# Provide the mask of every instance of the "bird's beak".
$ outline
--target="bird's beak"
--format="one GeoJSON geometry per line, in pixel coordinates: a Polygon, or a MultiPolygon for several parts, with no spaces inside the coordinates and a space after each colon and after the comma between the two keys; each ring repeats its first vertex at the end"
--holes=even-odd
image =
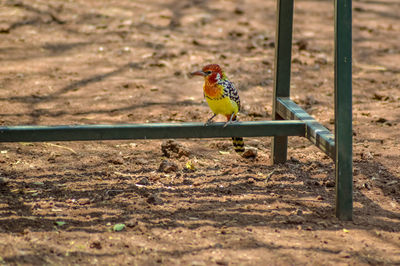
{"type": "Polygon", "coordinates": [[[200,70],[196,71],[189,73],[193,76],[194,75],[202,76],[206,76],[206,73],[200,70]]]}

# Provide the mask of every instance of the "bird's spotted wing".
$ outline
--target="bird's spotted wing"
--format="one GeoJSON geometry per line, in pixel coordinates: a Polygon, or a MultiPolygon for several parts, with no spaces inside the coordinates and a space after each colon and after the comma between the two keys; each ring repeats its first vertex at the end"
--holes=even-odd
{"type": "Polygon", "coordinates": [[[233,83],[226,79],[222,80],[221,80],[217,83],[223,87],[223,97],[228,97],[232,100],[237,103],[239,110],[240,108],[240,99],[237,91],[233,83]]]}

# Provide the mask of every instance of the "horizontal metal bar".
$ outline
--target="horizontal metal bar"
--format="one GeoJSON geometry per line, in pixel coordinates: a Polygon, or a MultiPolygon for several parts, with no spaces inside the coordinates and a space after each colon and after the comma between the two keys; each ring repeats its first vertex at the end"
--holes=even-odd
{"type": "Polygon", "coordinates": [[[305,122],[306,126],[305,133],[305,137],[309,139],[313,143],[324,152],[334,160],[336,156],[334,135],[326,128],[317,121],[304,110],[290,99],[285,97],[279,97],[277,100],[277,112],[282,118],[290,120],[297,119],[305,122]]]}
{"type": "Polygon", "coordinates": [[[277,136],[304,136],[305,132],[305,123],[301,121],[255,121],[251,122],[237,122],[223,127],[224,123],[216,123],[206,126],[202,123],[163,123],[141,124],[98,125],[75,125],[53,126],[14,126],[0,127],[0,142],[28,142],[51,141],[76,141],[99,140],[145,139],[187,138],[204,138],[227,137],[237,136],[248,137],[277,136]]]}

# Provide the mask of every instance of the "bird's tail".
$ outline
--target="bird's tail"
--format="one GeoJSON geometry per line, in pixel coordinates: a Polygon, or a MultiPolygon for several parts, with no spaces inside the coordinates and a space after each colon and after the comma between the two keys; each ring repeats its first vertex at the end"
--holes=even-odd
{"type": "MultiPolygon", "coordinates": [[[[235,152],[239,153],[239,154],[244,152],[245,150],[244,146],[244,142],[243,137],[232,137],[233,144],[235,152]]],[[[236,115],[235,115],[232,120],[232,121],[236,121],[236,115]]]]}
{"type": "Polygon", "coordinates": [[[239,153],[243,153],[245,151],[243,138],[241,137],[232,137],[233,143],[234,148],[235,152],[239,153]]]}

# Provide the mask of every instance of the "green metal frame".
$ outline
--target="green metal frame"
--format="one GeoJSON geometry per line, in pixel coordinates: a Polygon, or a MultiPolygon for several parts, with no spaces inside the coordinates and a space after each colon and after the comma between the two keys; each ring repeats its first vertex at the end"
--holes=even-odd
{"type": "Polygon", "coordinates": [[[224,123],[214,123],[208,126],[204,126],[204,123],[170,123],[134,124],[112,125],[82,125],[60,126],[20,126],[0,127],[0,142],[28,142],[51,141],[77,141],[100,140],[144,139],[188,138],[213,138],[238,136],[249,137],[274,136],[281,136],[287,134],[291,136],[305,136],[305,123],[301,121],[292,120],[294,121],[259,121],[235,123],[223,127],[224,123]]]}
{"type": "MultiPolygon", "coordinates": [[[[335,18],[334,22],[335,32],[334,84],[335,98],[335,131],[334,135],[289,99],[290,95],[290,79],[293,12],[293,0],[277,0],[277,19],[275,65],[273,112],[274,119],[298,119],[306,123],[305,137],[306,137],[335,161],[336,177],[336,216],[342,220],[352,220],[353,202],[352,152],[352,0],[335,0],[334,5],[335,18]]],[[[287,156],[287,137],[274,137],[272,149],[272,155],[273,163],[281,163],[285,161],[287,156]]]]}
{"type": "Polygon", "coordinates": [[[335,161],[336,175],[336,216],[342,220],[351,220],[353,204],[352,199],[352,67],[352,42],[351,0],[335,0],[335,81],[334,85],[335,95],[335,135],[319,123],[305,111],[290,99],[290,86],[293,14],[293,0],[277,0],[277,15],[273,107],[273,121],[256,121],[231,124],[224,128],[222,123],[216,123],[206,127],[201,123],[132,124],[116,125],[80,125],[58,126],[18,126],[0,127],[0,142],[12,142],[102,140],[133,139],[195,138],[210,138],[239,136],[250,137],[273,136],[272,159],[273,163],[285,163],[287,155],[288,136],[302,136],[307,138],[335,161]]]}
{"type": "Polygon", "coordinates": [[[334,86],[335,90],[335,132],[336,154],[335,160],[336,170],[336,216],[343,220],[352,220],[353,203],[352,156],[352,0],[335,0],[335,44],[335,82],[334,86]]]}

